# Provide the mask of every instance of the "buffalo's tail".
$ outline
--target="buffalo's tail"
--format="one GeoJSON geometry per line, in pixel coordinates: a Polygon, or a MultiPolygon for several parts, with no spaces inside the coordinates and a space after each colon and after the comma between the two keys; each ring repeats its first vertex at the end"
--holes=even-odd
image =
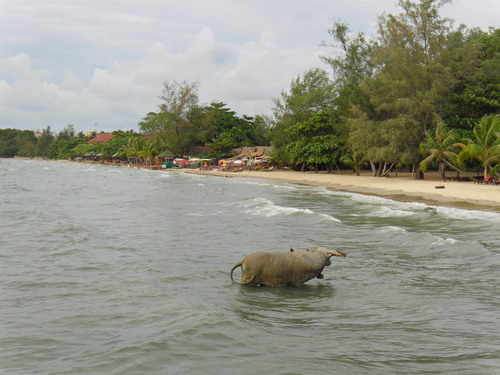
{"type": "Polygon", "coordinates": [[[239,284],[238,282],[234,281],[233,276],[233,271],[237,268],[242,266],[243,262],[243,260],[239,262],[233,266],[230,273],[230,277],[233,284],[239,284]]]}

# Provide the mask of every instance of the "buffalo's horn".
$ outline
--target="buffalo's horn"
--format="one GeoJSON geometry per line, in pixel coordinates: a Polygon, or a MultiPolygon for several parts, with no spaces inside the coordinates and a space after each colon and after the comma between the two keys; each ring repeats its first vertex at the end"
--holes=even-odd
{"type": "Polygon", "coordinates": [[[333,250],[332,252],[334,256],[341,256],[346,257],[346,254],[341,251],[334,246],[333,245],[333,250]]]}

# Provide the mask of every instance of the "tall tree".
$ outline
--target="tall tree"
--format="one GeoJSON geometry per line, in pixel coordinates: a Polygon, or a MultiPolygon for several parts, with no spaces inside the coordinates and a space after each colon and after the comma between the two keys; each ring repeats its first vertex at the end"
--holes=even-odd
{"type": "Polygon", "coordinates": [[[321,164],[325,165],[328,171],[331,172],[339,159],[342,151],[343,145],[341,129],[338,125],[338,116],[334,112],[323,111],[314,115],[306,121],[300,122],[289,127],[286,131],[291,137],[291,141],[286,147],[286,151],[291,161],[295,164],[301,165],[301,170],[305,171],[307,165],[313,165],[316,167],[321,164]]]}
{"type": "Polygon", "coordinates": [[[310,119],[314,114],[318,113],[332,105],[334,97],[334,86],[328,75],[324,70],[318,69],[312,69],[294,79],[291,83],[289,92],[282,91],[280,98],[274,98],[274,125],[271,131],[272,142],[275,150],[272,156],[282,162],[288,161],[285,149],[291,140],[291,134],[286,132],[286,129],[293,125],[310,119]]]}
{"type": "Polygon", "coordinates": [[[38,138],[37,143],[37,155],[40,156],[47,156],[48,154],[48,150],[50,145],[54,139],[54,137],[51,131],[50,126],[48,126],[42,131],[42,135],[38,138]]]}
{"type": "Polygon", "coordinates": [[[334,101],[337,112],[343,116],[349,115],[352,105],[361,105],[367,99],[359,89],[359,85],[363,79],[372,75],[373,70],[372,55],[374,46],[373,42],[365,38],[363,33],[352,34],[347,24],[340,22],[335,22],[333,26],[328,32],[335,42],[331,43],[322,42],[322,45],[329,48],[334,51],[331,56],[324,55],[319,57],[332,68],[335,85],[335,96],[334,101]]]}
{"type": "Polygon", "coordinates": [[[464,26],[454,32],[448,40],[446,49],[447,64],[456,81],[447,94],[443,115],[444,120],[449,126],[467,130],[471,130],[483,116],[496,113],[500,110],[500,72],[498,68],[500,64],[500,29],[490,29],[488,33],[478,29],[467,30],[464,26]]]}
{"type": "Polygon", "coordinates": [[[63,130],[59,132],[57,136],[57,140],[65,140],[67,141],[75,137],[75,131],[74,126],[75,125],[69,124],[65,126],[63,130]]]}
{"type": "Polygon", "coordinates": [[[156,135],[163,146],[172,152],[175,156],[181,156],[189,152],[189,149],[195,145],[196,141],[196,135],[190,117],[192,113],[198,106],[198,83],[192,83],[172,81],[174,82],[165,82],[160,98],[164,101],[159,105],[160,113],[149,113],[139,124],[141,130],[146,133],[156,135]]]}
{"type": "Polygon", "coordinates": [[[379,18],[379,39],[373,50],[374,75],[364,79],[359,87],[369,99],[369,106],[365,107],[358,106],[357,120],[352,122],[353,127],[351,137],[364,136],[367,125],[378,130],[370,132],[373,145],[372,154],[376,154],[381,161],[395,163],[414,163],[420,160],[419,146],[425,135],[425,131],[440,121],[440,110],[445,93],[453,84],[454,80],[448,69],[441,64],[446,39],[451,28],[449,20],[439,17],[439,9],[450,0],[422,0],[417,3],[401,0],[397,3],[403,12],[397,15],[384,15],[379,18]]]}

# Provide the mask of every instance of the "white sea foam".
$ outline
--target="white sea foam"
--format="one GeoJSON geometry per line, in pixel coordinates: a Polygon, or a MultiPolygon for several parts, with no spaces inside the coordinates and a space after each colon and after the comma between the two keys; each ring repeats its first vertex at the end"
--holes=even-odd
{"type": "MultiPolygon", "coordinates": [[[[261,215],[265,217],[272,217],[278,215],[286,215],[303,214],[312,215],[317,214],[313,211],[309,209],[305,209],[293,207],[288,207],[276,205],[275,203],[268,199],[262,198],[256,198],[249,202],[244,205],[245,209],[244,213],[257,216],[261,215]]],[[[324,214],[318,214],[322,218],[333,221],[340,222],[340,220],[330,215],[324,214]]]]}
{"type": "Polygon", "coordinates": [[[349,198],[364,205],[371,205],[374,210],[370,210],[370,213],[366,214],[353,213],[352,216],[398,217],[409,216],[423,213],[426,208],[431,208],[435,209],[438,215],[458,220],[473,220],[488,221],[500,223],[500,213],[477,210],[472,210],[450,207],[431,205],[419,202],[401,202],[387,198],[350,192],[336,191],[325,189],[318,189],[317,193],[323,195],[337,196],[349,198]]]}
{"type": "Polygon", "coordinates": [[[273,184],[269,183],[256,181],[245,179],[234,179],[233,181],[236,183],[241,184],[258,186],[267,187],[272,187],[276,189],[295,191],[297,191],[301,189],[293,185],[273,184]]]}
{"type": "Polygon", "coordinates": [[[448,238],[443,239],[443,238],[437,236],[433,236],[436,238],[434,242],[432,242],[431,246],[438,246],[449,245],[453,245],[459,242],[459,240],[450,237],[448,238]]]}
{"type": "Polygon", "coordinates": [[[473,220],[488,221],[496,223],[500,223],[500,213],[492,212],[488,211],[472,210],[461,209],[452,207],[446,207],[430,206],[435,208],[438,214],[454,219],[462,220],[466,220],[468,221],[473,220]]]}
{"type": "Polygon", "coordinates": [[[391,237],[395,242],[403,247],[406,247],[411,244],[413,249],[415,248],[432,250],[434,248],[443,246],[454,245],[463,241],[450,237],[443,238],[438,235],[427,232],[413,232],[397,226],[385,226],[378,229],[378,234],[391,237]]]}
{"type": "Polygon", "coordinates": [[[255,198],[249,203],[244,206],[248,209],[244,211],[253,215],[262,215],[266,217],[270,217],[278,215],[290,215],[300,213],[313,214],[314,212],[308,209],[302,209],[293,207],[289,207],[281,206],[274,204],[271,200],[263,198],[255,198]]]}
{"type": "Polygon", "coordinates": [[[403,228],[395,226],[385,226],[379,229],[379,233],[383,234],[388,233],[406,233],[407,231],[403,228]]]}
{"type": "Polygon", "coordinates": [[[415,214],[415,211],[411,210],[407,210],[383,206],[384,207],[380,207],[376,210],[371,213],[371,216],[380,217],[402,217],[411,216],[415,214]]]}
{"type": "Polygon", "coordinates": [[[333,216],[326,214],[320,214],[318,215],[326,220],[332,221],[340,223],[342,221],[338,219],[333,216]]]}

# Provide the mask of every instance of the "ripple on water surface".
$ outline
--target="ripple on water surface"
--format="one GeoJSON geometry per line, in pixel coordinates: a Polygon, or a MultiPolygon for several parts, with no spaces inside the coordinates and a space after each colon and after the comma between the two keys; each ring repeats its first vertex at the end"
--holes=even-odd
{"type": "Polygon", "coordinates": [[[0,286],[1,345],[0,370],[3,374],[134,373],[207,374],[317,374],[324,373],[351,374],[426,373],[481,374],[495,373],[500,366],[498,351],[500,253],[500,214],[403,202],[317,188],[249,179],[230,179],[95,165],[38,161],[2,160],[0,167],[0,286]],[[302,288],[248,288],[230,284],[229,271],[236,262],[255,251],[277,251],[333,245],[348,253],[347,258],[335,259],[323,272],[325,278],[312,280],[302,288]],[[435,216],[424,212],[427,207],[437,208],[435,216]]]}

